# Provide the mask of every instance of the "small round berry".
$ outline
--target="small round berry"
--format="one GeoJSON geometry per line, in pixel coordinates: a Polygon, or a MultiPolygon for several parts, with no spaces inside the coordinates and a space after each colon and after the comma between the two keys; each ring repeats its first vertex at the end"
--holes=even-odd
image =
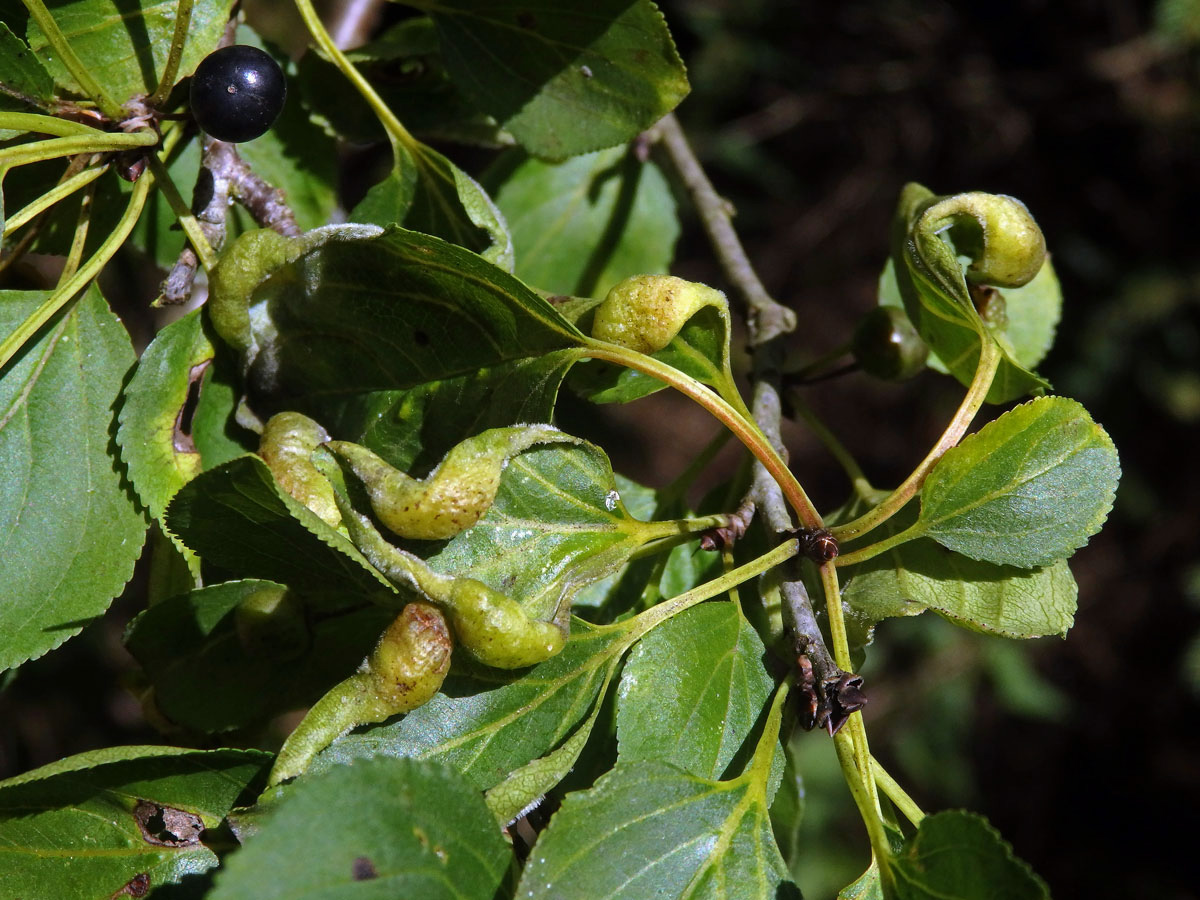
{"type": "Polygon", "coordinates": [[[859,322],[852,339],[852,352],[861,369],[874,376],[888,380],[903,380],[914,376],[925,368],[929,350],[902,309],[890,306],[880,306],[873,309],[859,322]]]}
{"type": "Polygon", "coordinates": [[[217,50],[201,61],[192,78],[190,95],[191,111],[199,126],[212,137],[234,143],[253,140],[268,130],[282,109],[286,95],[286,84],[282,70],[268,54],[252,46],[232,45],[217,50]]]}

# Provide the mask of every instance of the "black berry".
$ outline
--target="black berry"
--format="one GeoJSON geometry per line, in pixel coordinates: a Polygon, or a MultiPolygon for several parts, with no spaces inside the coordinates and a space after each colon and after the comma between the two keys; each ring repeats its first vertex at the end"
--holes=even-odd
{"type": "Polygon", "coordinates": [[[282,109],[286,95],[286,85],[282,70],[268,54],[252,46],[234,45],[219,49],[208,56],[199,64],[192,78],[190,100],[192,113],[199,126],[212,137],[229,142],[245,142],[261,136],[268,130],[282,109]]]}

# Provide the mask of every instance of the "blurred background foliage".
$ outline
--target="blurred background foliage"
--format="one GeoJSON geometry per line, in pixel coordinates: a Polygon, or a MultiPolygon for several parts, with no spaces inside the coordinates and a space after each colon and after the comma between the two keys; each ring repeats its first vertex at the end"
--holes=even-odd
{"type": "MultiPolygon", "coordinates": [[[[1057,344],[1040,370],[1107,427],[1121,452],[1125,476],[1109,525],[1071,563],[1080,585],[1080,611],[1068,638],[1020,645],[960,632],[933,616],[888,621],[880,628],[865,670],[871,699],[866,711],[873,750],[927,810],[963,806],[983,811],[1060,896],[1198,897],[1193,839],[1200,830],[1200,476],[1193,459],[1200,437],[1200,6],[1197,0],[954,4],[932,0],[851,0],[838,4],[729,0],[673,0],[661,3],[689,69],[694,90],[678,113],[718,188],[737,208],[736,223],[766,286],[800,315],[795,352],[811,359],[841,344],[872,305],[890,218],[901,185],[916,179],[940,194],[977,189],[1017,196],[1031,208],[1047,235],[1067,302],[1057,344]]],[[[136,582],[106,618],[59,652],[27,665],[0,685],[0,778],[84,749],[159,740],[121,683],[134,666],[119,644],[123,625],[140,606],[136,582]]],[[[899,481],[940,432],[962,389],[929,371],[903,385],[884,385],[857,373],[806,388],[806,396],[881,486],[899,481]]],[[[813,733],[794,742],[806,789],[797,876],[808,897],[829,897],[861,872],[867,848],[827,740],[813,733]]],[[[704,414],[666,391],[590,423],[619,470],[653,485],[669,481],[714,431],[704,414]]],[[[787,430],[794,468],[817,503],[828,509],[845,498],[845,478],[804,427],[787,430]]],[[[136,334],[160,274],[132,259],[106,291],[136,334]]],[[[725,288],[706,241],[685,205],[675,273],[725,288]]],[[[284,3],[246,4],[263,34],[285,48],[304,46],[284,3]]],[[[491,155],[446,149],[479,172],[491,155]]]]}

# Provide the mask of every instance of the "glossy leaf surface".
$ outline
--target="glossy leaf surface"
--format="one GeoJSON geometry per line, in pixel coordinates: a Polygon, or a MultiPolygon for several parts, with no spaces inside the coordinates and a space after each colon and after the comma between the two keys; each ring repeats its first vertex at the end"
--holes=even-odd
{"type": "Polygon", "coordinates": [[[189,547],[207,561],[241,577],[262,578],[310,590],[338,590],[376,596],[394,593],[386,581],[371,567],[345,536],[326,525],[320,518],[281,489],[262,460],[253,456],[244,456],[197,476],[180,491],[167,509],[166,524],[189,547]]]}
{"type": "Polygon", "coordinates": [[[1036,399],[1012,409],[944,454],[922,487],[919,523],[927,535],[942,545],[976,559],[1027,568],[1045,565],[1067,557],[1099,530],[1112,505],[1120,469],[1116,451],[1110,438],[1078,402],[1060,396],[1036,399]]]}
{"type": "Polygon", "coordinates": [[[615,148],[572,158],[558,165],[512,155],[511,162],[502,157],[490,175],[497,180],[503,169],[512,166],[502,179],[495,200],[509,222],[517,261],[515,274],[528,284],[555,294],[602,298],[615,283],[634,275],[667,273],[679,231],[673,196],[661,171],[651,162],[639,162],[627,148],[615,148]]]}
{"type": "Polygon", "coordinates": [[[761,640],[733,602],[712,602],[692,608],[658,627],[636,645],[622,670],[617,707],[619,758],[626,762],[655,760],[672,764],[689,773],[706,778],[721,778],[752,733],[776,685],[761,663],[765,651],[761,640]]]}
{"type": "Polygon", "coordinates": [[[438,239],[397,228],[382,231],[365,226],[332,226],[290,242],[271,236],[246,235],[222,263],[212,314],[219,332],[236,347],[249,351],[249,379],[259,390],[269,390],[298,403],[307,398],[405,388],[469,373],[502,363],[579,345],[582,336],[544,300],[503,271],[470,252],[438,239]]]}

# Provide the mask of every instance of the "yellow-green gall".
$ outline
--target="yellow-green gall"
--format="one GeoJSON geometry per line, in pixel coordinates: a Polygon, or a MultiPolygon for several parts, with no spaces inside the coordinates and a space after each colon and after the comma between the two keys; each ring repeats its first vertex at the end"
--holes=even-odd
{"type": "Polygon", "coordinates": [[[523,668],[546,660],[562,650],[567,636],[555,623],[531,619],[516,601],[471,578],[457,578],[441,599],[449,615],[457,640],[483,664],[504,669],[523,668]]]}
{"type": "Polygon", "coordinates": [[[376,517],[399,537],[422,540],[448,539],[473,525],[492,507],[507,460],[538,443],[574,442],[579,440],[544,424],[490,429],[455,446],[425,479],[416,479],[392,466],[368,449],[348,442],[333,441],[326,446],[364,486],[376,517]]]}
{"type": "Polygon", "coordinates": [[[414,709],[431,699],[440,687],[449,669],[453,646],[453,641],[444,618],[436,606],[421,601],[408,604],[384,633],[364,665],[364,670],[372,680],[376,718],[361,721],[378,721],[396,714],[414,709]]]}
{"type": "Polygon", "coordinates": [[[972,254],[973,260],[966,273],[969,281],[1000,287],[1020,287],[1032,280],[1042,268],[1046,258],[1046,246],[1043,233],[1025,205],[1013,197],[977,192],[968,192],[948,197],[930,206],[921,216],[917,226],[919,230],[937,233],[963,219],[972,220],[979,230],[980,245],[972,254]]]}
{"type": "Polygon", "coordinates": [[[268,779],[270,785],[278,784],[303,773],[316,755],[338,737],[357,725],[380,722],[394,715],[409,712],[428,702],[440,688],[450,666],[453,642],[442,614],[431,604],[416,602],[407,605],[384,633],[359,670],[335,686],[315,703],[281,748],[268,779]]]}
{"type": "Polygon", "coordinates": [[[592,337],[649,354],[664,348],[679,332],[689,319],[706,306],[727,308],[727,300],[723,293],[705,285],[687,281],[673,276],[644,275],[627,278],[612,288],[596,310],[592,328],[592,337]]]}
{"type": "Polygon", "coordinates": [[[299,413],[285,412],[273,416],[265,425],[258,452],[280,485],[286,492],[309,508],[331,527],[337,528],[341,522],[332,487],[326,478],[314,465],[311,459],[313,449],[329,440],[329,435],[319,423],[299,413]]]}

